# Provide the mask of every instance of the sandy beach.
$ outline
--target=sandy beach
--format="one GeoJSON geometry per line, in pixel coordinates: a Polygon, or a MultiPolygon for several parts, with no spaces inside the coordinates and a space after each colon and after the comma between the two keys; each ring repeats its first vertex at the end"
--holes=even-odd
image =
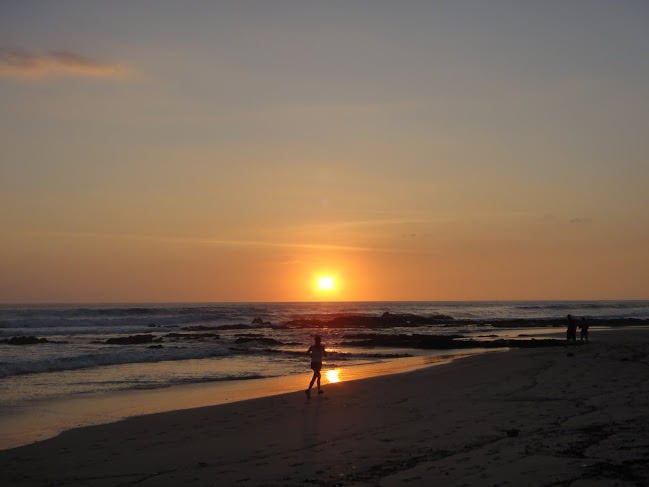
{"type": "Polygon", "coordinates": [[[649,329],[593,332],[590,344],[490,353],[412,372],[327,385],[325,393],[307,400],[303,391],[221,405],[136,417],[115,423],[67,431],[54,438],[15,449],[0,451],[0,484],[10,486],[64,485],[69,486],[111,486],[135,484],[145,486],[302,485],[407,486],[432,485],[503,486],[507,485],[640,486],[649,480],[649,329]]]}

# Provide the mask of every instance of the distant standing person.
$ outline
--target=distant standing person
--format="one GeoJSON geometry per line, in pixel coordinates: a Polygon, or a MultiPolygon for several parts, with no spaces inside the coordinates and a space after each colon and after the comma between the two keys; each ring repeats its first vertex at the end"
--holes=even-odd
{"type": "Polygon", "coordinates": [[[582,317],[579,327],[580,327],[580,340],[585,342],[587,343],[589,342],[588,333],[589,324],[586,319],[585,317],[582,317]]]}
{"type": "Polygon", "coordinates": [[[321,371],[323,358],[326,354],[325,347],[321,343],[321,337],[317,334],[314,338],[314,344],[310,346],[307,352],[311,357],[311,369],[314,371],[308,388],[305,392],[308,398],[310,398],[311,390],[315,382],[317,381],[318,393],[322,393],[321,384],[321,371]]]}
{"type": "Polygon", "coordinates": [[[577,325],[575,320],[571,314],[567,315],[567,330],[566,334],[567,342],[571,342],[571,340],[574,344],[576,341],[576,331],[577,325]]]}

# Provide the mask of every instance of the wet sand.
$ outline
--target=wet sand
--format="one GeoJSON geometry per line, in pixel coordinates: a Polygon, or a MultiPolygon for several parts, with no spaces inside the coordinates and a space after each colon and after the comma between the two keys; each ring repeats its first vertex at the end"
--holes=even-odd
{"type": "MultiPolygon", "coordinates": [[[[93,394],[80,394],[75,396],[31,402],[21,406],[0,408],[0,450],[18,447],[53,437],[64,431],[76,428],[116,422],[130,417],[230,403],[293,392],[305,388],[312,374],[306,361],[304,369],[306,374],[257,379],[212,382],[180,385],[165,388],[121,391],[93,394]]],[[[404,372],[448,362],[456,358],[493,350],[475,349],[440,353],[427,356],[406,357],[346,367],[331,369],[326,365],[321,383],[326,384],[330,381],[326,372],[334,370],[338,379],[346,381],[404,372]]]]}
{"type": "Polygon", "coordinates": [[[527,485],[531,486],[554,485],[645,485],[649,471],[649,330],[593,331],[589,345],[514,350],[471,357],[448,364],[399,374],[327,385],[325,394],[307,399],[303,391],[234,403],[142,416],[110,424],[67,431],[55,438],[11,450],[0,451],[0,484],[9,485],[107,486],[136,484],[145,486],[288,485],[416,485],[527,485]]]}

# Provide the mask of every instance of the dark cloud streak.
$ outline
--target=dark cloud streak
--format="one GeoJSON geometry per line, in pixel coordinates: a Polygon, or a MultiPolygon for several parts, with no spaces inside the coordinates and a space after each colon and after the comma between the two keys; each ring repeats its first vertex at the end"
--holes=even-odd
{"type": "Polygon", "coordinates": [[[56,75],[79,76],[110,78],[124,77],[126,71],[123,65],[116,64],[108,64],[100,63],[74,52],[63,50],[51,51],[45,54],[35,54],[23,49],[0,48],[0,77],[16,77],[39,78],[56,75]]]}

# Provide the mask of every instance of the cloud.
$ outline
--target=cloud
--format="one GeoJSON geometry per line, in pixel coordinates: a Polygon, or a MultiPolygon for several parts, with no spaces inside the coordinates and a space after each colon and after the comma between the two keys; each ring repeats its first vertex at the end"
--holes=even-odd
{"type": "MultiPolygon", "coordinates": [[[[306,242],[288,242],[282,241],[260,240],[219,239],[211,238],[164,236],[141,234],[116,233],[73,232],[57,231],[34,231],[27,234],[52,237],[98,239],[124,240],[187,245],[199,245],[229,247],[272,248],[287,248],[313,250],[354,252],[363,252],[400,253],[408,252],[409,250],[380,247],[348,245],[325,244],[306,242]]],[[[0,235],[20,233],[20,232],[0,231],[0,235]]]]}
{"type": "Polygon", "coordinates": [[[58,75],[99,77],[106,78],[116,78],[123,77],[126,73],[125,67],[118,64],[103,64],[73,52],[61,50],[57,51],[51,51],[45,54],[36,54],[20,49],[0,48],[0,77],[16,77],[39,78],[58,75]]]}

